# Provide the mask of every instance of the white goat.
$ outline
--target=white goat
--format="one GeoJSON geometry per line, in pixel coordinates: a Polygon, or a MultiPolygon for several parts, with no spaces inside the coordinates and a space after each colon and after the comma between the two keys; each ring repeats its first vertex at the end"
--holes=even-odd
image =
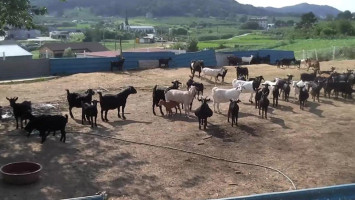
{"type": "Polygon", "coordinates": [[[213,69],[205,67],[202,70],[202,75],[204,76],[208,76],[212,77],[209,79],[211,80],[213,76],[214,78],[215,76],[215,83],[217,82],[218,78],[217,76],[220,74],[222,75],[225,69],[222,68],[218,69],[213,69]]]}
{"type": "Polygon", "coordinates": [[[231,98],[233,100],[238,100],[241,93],[242,92],[240,88],[225,89],[221,89],[217,87],[214,87],[212,90],[212,95],[214,110],[215,112],[215,106],[217,103],[217,108],[219,113],[220,111],[219,104],[222,103],[230,102],[231,98]]]}
{"type": "Polygon", "coordinates": [[[248,63],[250,65],[253,58],[253,55],[249,56],[251,57],[241,57],[242,61],[242,63],[248,63]]]}
{"type": "Polygon", "coordinates": [[[297,101],[298,99],[299,93],[299,91],[300,93],[299,88],[305,86],[305,88],[308,88],[309,84],[309,82],[308,81],[304,82],[301,80],[299,81],[292,81],[292,86],[294,89],[294,97],[297,101]]]}
{"type": "Polygon", "coordinates": [[[253,88],[253,81],[243,81],[235,79],[232,82],[233,87],[236,88],[241,87],[242,93],[250,93],[251,95],[249,101],[249,102],[253,103],[252,98],[253,100],[253,95],[255,92],[255,90],[253,88]]]}
{"type": "Polygon", "coordinates": [[[183,103],[184,107],[185,114],[188,115],[189,113],[189,106],[193,99],[196,93],[196,89],[195,86],[191,86],[189,90],[190,91],[184,91],[173,89],[170,90],[165,93],[165,99],[167,102],[170,101],[175,101],[179,103],[183,103]]]}

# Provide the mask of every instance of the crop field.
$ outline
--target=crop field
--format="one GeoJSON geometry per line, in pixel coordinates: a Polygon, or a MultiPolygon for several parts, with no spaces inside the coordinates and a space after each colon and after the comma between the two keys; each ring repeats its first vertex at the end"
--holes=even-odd
{"type": "MultiPolygon", "coordinates": [[[[197,120],[192,111],[188,116],[177,114],[170,117],[162,116],[156,107],[157,116],[152,115],[152,88],[156,85],[169,85],[175,78],[185,83],[190,73],[188,67],[178,69],[152,69],[141,71],[91,73],[70,75],[47,81],[0,85],[0,104],[6,117],[0,121],[0,164],[24,160],[38,162],[43,166],[41,179],[32,185],[17,186],[0,183],[0,200],[26,199],[48,200],[92,195],[99,191],[107,191],[110,200],[155,199],[210,199],[279,191],[293,190],[292,184],[284,177],[274,171],[258,167],[220,161],[185,152],[127,142],[123,140],[153,144],[159,146],[167,146],[230,160],[265,165],[280,170],[292,179],[298,189],[349,183],[355,182],[355,154],[354,119],[355,108],[353,99],[333,98],[324,98],[322,94],[319,103],[309,98],[304,111],[300,109],[291,89],[290,102],[279,101],[279,108],[269,107],[268,119],[262,119],[253,105],[248,102],[250,94],[241,94],[240,112],[237,127],[227,122],[228,103],[221,104],[221,113],[214,113],[209,122],[206,130],[199,130],[197,120]],[[68,114],[68,107],[65,89],[81,93],[90,88],[108,94],[116,94],[129,85],[135,86],[138,94],[129,95],[125,111],[127,120],[117,118],[117,110],[110,110],[108,116],[109,122],[104,122],[98,117],[98,127],[92,128],[87,124],[81,125],[81,109],[73,108],[74,119],[69,118],[67,126],[67,142],[63,143],[59,141],[59,134],[49,135],[45,144],[40,144],[40,139],[36,133],[27,138],[24,130],[16,129],[15,121],[11,114],[9,104],[5,97],[19,97],[19,102],[26,100],[32,101],[34,113],[68,114]]],[[[298,70],[294,68],[281,69],[268,65],[248,65],[250,77],[262,75],[268,80],[293,74],[296,81],[305,69],[298,70]]],[[[355,65],[355,60],[321,62],[321,70],[327,70],[332,66],[342,71],[355,65]]],[[[228,71],[224,84],[216,83],[217,87],[230,88],[235,75],[235,67],[227,66],[228,71]]],[[[206,85],[204,95],[210,97],[214,83],[208,79],[195,77],[195,80],[206,85]]],[[[192,110],[199,106],[199,102],[194,100],[192,110]]],[[[213,102],[208,104],[213,110],[213,102]]],[[[184,85],[181,90],[187,90],[184,85]]],[[[94,99],[100,98],[95,94],[94,99]]]]}

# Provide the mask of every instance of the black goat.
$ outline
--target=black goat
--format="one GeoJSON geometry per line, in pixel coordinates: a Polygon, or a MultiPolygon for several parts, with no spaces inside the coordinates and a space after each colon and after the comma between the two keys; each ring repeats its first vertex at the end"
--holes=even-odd
{"type": "Polygon", "coordinates": [[[233,128],[233,124],[237,124],[235,125],[238,126],[238,119],[239,111],[239,107],[238,103],[241,102],[238,98],[238,100],[230,100],[230,102],[228,112],[228,121],[229,123],[229,119],[231,115],[232,122],[232,126],[233,128]]]}
{"type": "Polygon", "coordinates": [[[159,59],[159,68],[163,67],[162,66],[163,64],[165,68],[169,68],[169,61],[173,59],[170,57],[167,59],[159,59]]]}
{"type": "Polygon", "coordinates": [[[312,89],[310,92],[312,96],[314,102],[315,100],[316,97],[318,102],[319,102],[320,91],[323,87],[324,84],[323,83],[325,82],[321,81],[314,81],[316,82],[311,82],[310,85],[312,89]]]}
{"type": "Polygon", "coordinates": [[[227,58],[229,66],[238,65],[242,63],[242,59],[240,57],[234,56],[227,56],[227,58]]]}
{"type": "Polygon", "coordinates": [[[32,115],[30,115],[30,120],[28,124],[26,125],[25,129],[28,133],[28,137],[29,136],[31,132],[35,129],[39,131],[40,133],[41,139],[42,137],[41,143],[45,143],[44,142],[49,134],[50,131],[54,131],[59,130],[61,131],[61,136],[60,141],[64,142],[65,144],[66,139],[66,135],[65,128],[68,121],[68,115],[63,116],[61,115],[41,115],[36,117],[32,115]],[[48,132],[47,134],[45,133],[48,132]]]}
{"type": "Polygon", "coordinates": [[[87,103],[91,103],[92,99],[92,95],[96,94],[95,93],[92,89],[88,89],[85,93],[84,95],[76,93],[70,93],[68,89],[66,89],[67,93],[67,98],[69,106],[69,111],[71,118],[75,119],[72,113],[72,107],[81,108],[81,102],[87,103]]]}
{"type": "Polygon", "coordinates": [[[255,109],[258,108],[259,108],[259,102],[261,98],[262,94],[261,88],[256,88],[255,93],[255,100],[254,98],[255,102],[255,109]]]}
{"type": "Polygon", "coordinates": [[[264,115],[265,112],[265,117],[267,120],[267,112],[269,104],[270,103],[266,95],[264,94],[262,94],[261,99],[259,103],[259,115],[261,114],[262,118],[265,118],[263,117],[264,115]],[[261,110],[261,113],[260,112],[261,110]]]}
{"type": "Polygon", "coordinates": [[[11,107],[13,108],[13,112],[16,122],[16,129],[18,129],[18,119],[20,119],[21,130],[23,127],[23,120],[25,120],[25,125],[32,111],[31,104],[31,102],[29,101],[24,101],[21,103],[16,103],[16,102],[18,99],[18,97],[10,98],[6,97],[6,98],[9,102],[11,107]]]}
{"type": "Polygon", "coordinates": [[[153,89],[153,95],[152,93],[153,101],[152,108],[154,116],[155,115],[156,115],[155,111],[155,107],[159,107],[161,114],[161,115],[165,115],[164,114],[162,110],[162,106],[160,106],[158,105],[160,100],[164,100],[165,102],[165,92],[170,90],[171,89],[178,89],[180,84],[182,83],[177,80],[174,80],[172,83],[173,85],[169,87],[155,85],[153,89]]]}
{"type": "MultiPolygon", "coordinates": [[[[299,87],[300,92],[299,93],[299,100],[300,104],[300,108],[302,111],[305,105],[306,100],[309,98],[309,94],[307,88],[306,90],[305,86],[301,86],[303,87],[299,87]]],[[[297,85],[296,87],[298,87],[297,85]]]]}
{"type": "Polygon", "coordinates": [[[289,100],[289,96],[290,92],[291,88],[290,90],[290,84],[291,84],[288,80],[283,86],[283,95],[284,101],[288,102],[289,100]]]}
{"type": "Polygon", "coordinates": [[[272,91],[273,97],[273,107],[278,106],[278,99],[280,95],[278,85],[275,85],[272,91]]]}
{"type": "Polygon", "coordinates": [[[307,73],[303,73],[300,75],[300,79],[305,82],[306,81],[314,81],[316,77],[317,73],[317,70],[314,70],[314,73],[309,74],[307,73]]]}
{"type": "Polygon", "coordinates": [[[97,116],[98,112],[97,107],[97,103],[100,101],[94,100],[92,102],[92,106],[91,104],[82,102],[82,124],[84,124],[85,119],[87,119],[91,125],[92,128],[94,124],[94,119],[95,121],[95,125],[97,128],[97,116]]]}
{"type": "Polygon", "coordinates": [[[120,108],[122,105],[122,119],[126,119],[126,117],[124,115],[124,110],[126,105],[127,99],[130,94],[135,94],[137,93],[136,89],[132,86],[129,86],[129,87],[125,89],[119,93],[115,95],[111,94],[102,95],[102,93],[100,92],[98,92],[100,98],[101,112],[101,117],[102,121],[108,121],[107,116],[108,110],[112,110],[117,108],[118,112],[118,118],[121,118],[120,112],[120,108]],[[105,118],[103,117],[103,113],[105,110],[105,118]]]}
{"type": "Polygon", "coordinates": [[[280,91],[279,94],[283,94],[284,85],[288,82],[292,82],[291,81],[293,77],[293,75],[289,74],[288,73],[287,78],[283,78],[278,80],[277,82],[276,80],[276,84],[277,84],[280,91]]]}
{"type": "Polygon", "coordinates": [[[227,73],[228,69],[225,69],[221,75],[220,73],[217,75],[217,80],[218,78],[218,77],[222,77],[222,82],[221,83],[225,82],[224,81],[224,79],[227,73]]]}
{"type": "Polygon", "coordinates": [[[248,74],[249,76],[248,69],[249,68],[245,67],[237,66],[236,69],[237,77],[244,76],[247,80],[248,78],[248,74]]]}
{"type": "Polygon", "coordinates": [[[199,124],[199,129],[201,129],[201,125],[205,126],[204,127],[204,129],[206,129],[207,123],[207,118],[212,116],[213,114],[213,112],[209,107],[207,103],[211,99],[204,98],[200,98],[199,101],[201,101],[201,106],[195,110],[195,114],[198,118],[199,124]]]}
{"type": "Polygon", "coordinates": [[[122,71],[124,62],[125,62],[125,59],[123,58],[118,61],[111,61],[111,71],[113,71],[113,68],[116,67],[117,67],[119,71],[122,71]]]}
{"type": "Polygon", "coordinates": [[[241,80],[246,81],[246,79],[244,75],[240,75],[242,76],[237,77],[237,80],[241,80]]]}
{"type": "Polygon", "coordinates": [[[203,60],[200,60],[196,61],[191,61],[190,66],[191,73],[194,78],[195,72],[199,72],[199,77],[200,79],[200,74],[202,70],[202,68],[204,68],[205,67],[204,62],[203,60]]]}

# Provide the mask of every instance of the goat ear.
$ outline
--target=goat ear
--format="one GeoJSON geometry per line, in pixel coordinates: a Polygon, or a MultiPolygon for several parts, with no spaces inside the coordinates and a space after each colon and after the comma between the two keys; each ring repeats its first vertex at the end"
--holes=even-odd
{"type": "Polygon", "coordinates": [[[5,98],[9,101],[11,100],[7,97],[5,98]]]}
{"type": "Polygon", "coordinates": [[[231,104],[233,101],[231,98],[230,100],[231,104]]]}
{"type": "Polygon", "coordinates": [[[17,101],[18,99],[18,97],[15,97],[14,100],[17,101]]]}

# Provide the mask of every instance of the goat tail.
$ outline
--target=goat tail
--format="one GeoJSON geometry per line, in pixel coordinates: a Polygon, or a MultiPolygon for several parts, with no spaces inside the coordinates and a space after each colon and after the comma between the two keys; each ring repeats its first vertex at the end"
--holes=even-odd
{"type": "Polygon", "coordinates": [[[68,123],[68,115],[66,114],[65,113],[66,123],[68,123]]]}
{"type": "Polygon", "coordinates": [[[70,94],[69,89],[64,89],[66,90],[68,95],[70,94]]]}

